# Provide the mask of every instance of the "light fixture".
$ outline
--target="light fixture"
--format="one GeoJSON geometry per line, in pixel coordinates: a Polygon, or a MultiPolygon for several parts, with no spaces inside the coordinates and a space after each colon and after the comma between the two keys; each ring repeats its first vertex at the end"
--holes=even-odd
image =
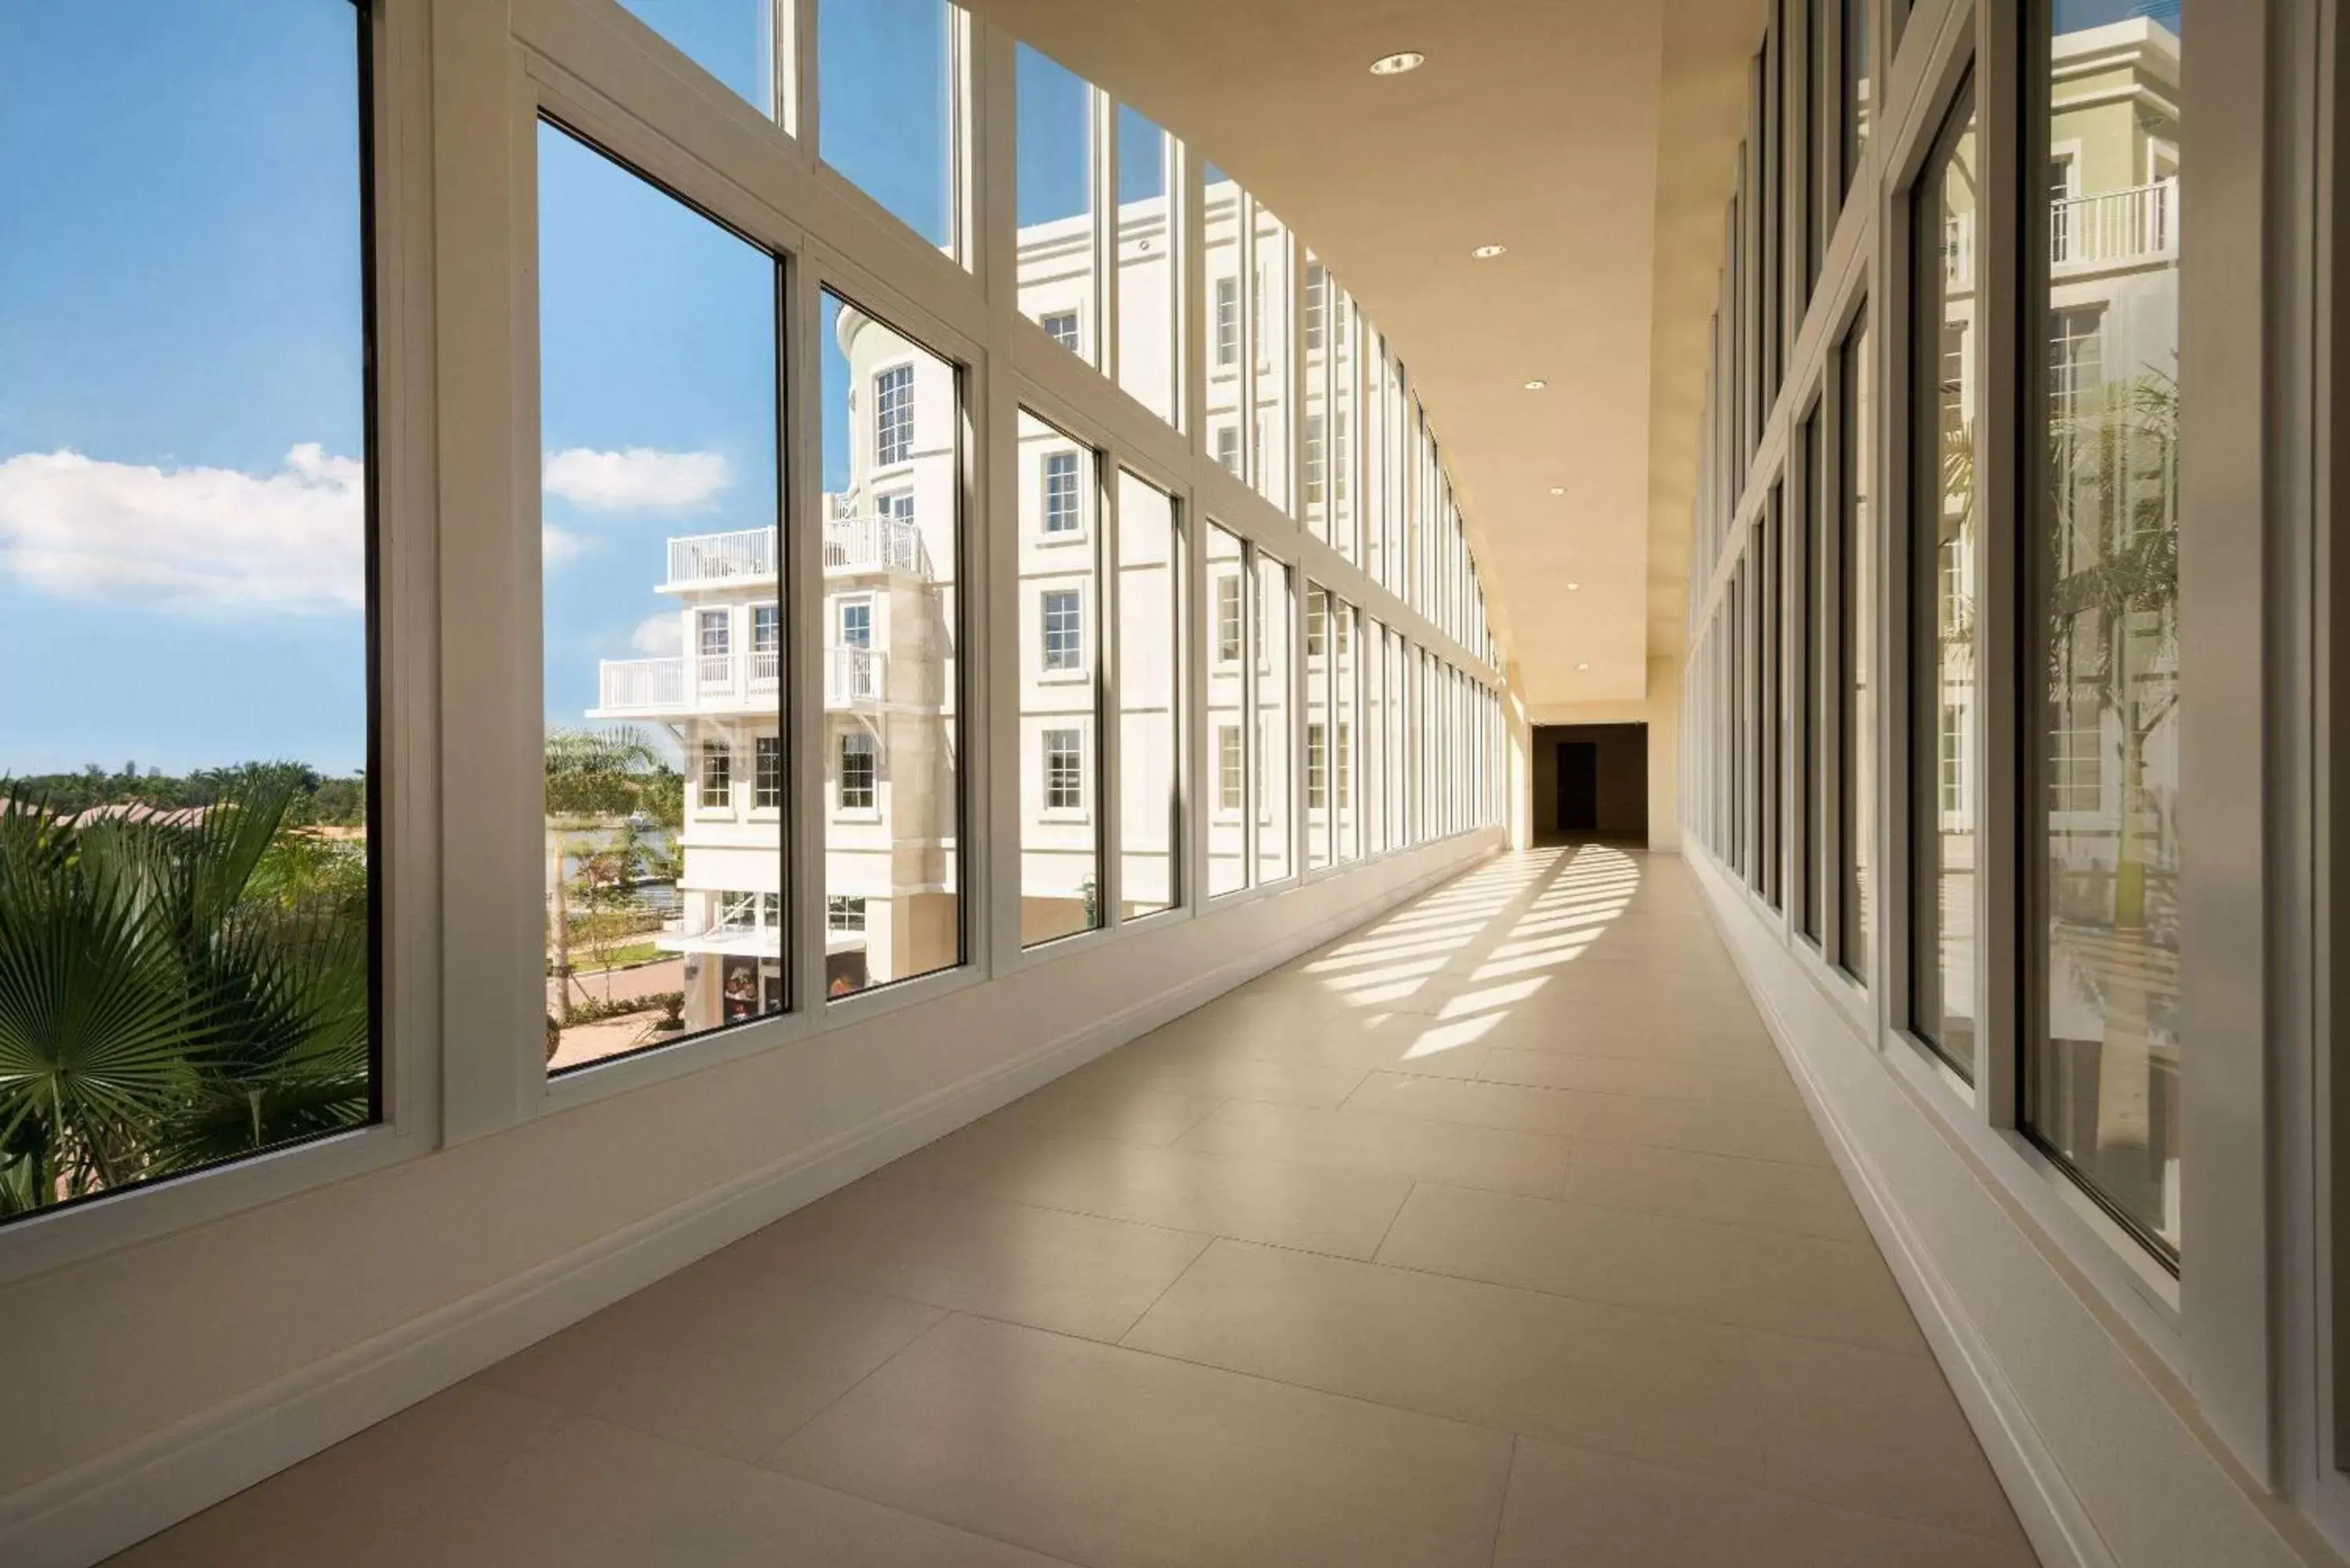
{"type": "Polygon", "coordinates": [[[1578,581],[1569,580],[1565,586],[1569,591],[1578,590],[1580,586],[1578,581]]]}
{"type": "Polygon", "coordinates": [[[1373,75],[1384,77],[1401,75],[1417,68],[1424,63],[1425,57],[1420,52],[1406,50],[1385,56],[1372,62],[1369,68],[1373,75]]]}
{"type": "Polygon", "coordinates": [[[1475,247],[1471,254],[1475,259],[1491,259],[1505,254],[1507,246],[1496,244],[1489,244],[1475,247]]]}
{"type": "Polygon", "coordinates": [[[1590,668],[1589,662],[1577,662],[1576,668],[1577,671],[1588,671],[1590,668]]]}
{"type": "Polygon", "coordinates": [[[1530,391],[1538,391],[1544,389],[1547,383],[1544,379],[1537,378],[1529,379],[1523,383],[1524,389],[1530,391]]]}
{"type": "Polygon", "coordinates": [[[1563,496],[1565,493],[1565,488],[1562,486],[1551,486],[1549,493],[1554,496],[1563,496]]]}

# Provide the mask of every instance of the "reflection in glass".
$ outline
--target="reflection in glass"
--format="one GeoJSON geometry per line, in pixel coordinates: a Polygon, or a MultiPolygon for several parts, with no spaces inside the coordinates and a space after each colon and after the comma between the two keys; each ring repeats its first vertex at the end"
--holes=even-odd
{"type": "Polygon", "coordinates": [[[1206,591],[1201,597],[1203,646],[1208,661],[1206,729],[1210,743],[1209,893],[1211,898],[1237,891],[1250,884],[1245,805],[1249,798],[1248,693],[1249,643],[1251,639],[1250,582],[1243,546],[1238,538],[1211,523],[1207,537],[1206,591]]]}
{"type": "Polygon", "coordinates": [[[1268,883],[1292,876],[1292,809],[1291,693],[1294,585],[1290,567],[1259,553],[1255,559],[1254,641],[1253,704],[1256,716],[1256,882],[1268,883]]]}
{"type": "Polygon", "coordinates": [[[1048,336],[1088,363],[1097,363],[1092,213],[1093,92],[1087,83],[1054,60],[1023,44],[1017,46],[1016,175],[1018,296],[1020,312],[1044,327],[1048,336]]]}
{"type": "Polygon", "coordinates": [[[1913,773],[1914,890],[1917,900],[1913,1028],[1963,1077],[1972,1081],[1975,1054],[1975,967],[1980,892],[1976,878],[1976,801],[1981,722],[1976,693],[1979,637],[1976,588],[1977,492],[1974,463],[1978,385],[1975,306],[1976,122],[1970,85],[1951,109],[1921,177],[1914,210],[1917,300],[1915,441],[1918,494],[1910,564],[1916,673],[1915,753],[1923,764],[1913,773]]]}
{"type": "Polygon", "coordinates": [[[783,119],[776,71],[775,27],[780,9],[775,0],[621,0],[622,5],[690,58],[771,119],[783,119]]]}
{"type": "Polygon", "coordinates": [[[781,753],[785,690],[776,423],[775,261],[554,127],[541,125],[539,171],[549,1065],[559,1071],[781,1010],[785,1006],[781,753]]]}
{"type": "Polygon", "coordinates": [[[1866,984],[1868,978],[1874,918],[1872,867],[1876,830],[1877,682],[1874,670],[1877,542],[1873,514],[1873,417],[1871,338],[1866,316],[1851,328],[1841,352],[1841,472],[1838,633],[1841,649],[1838,700],[1842,705],[1838,804],[1845,869],[1841,908],[1841,967],[1866,984]]]}
{"type": "Polygon", "coordinates": [[[1206,407],[1211,454],[1234,475],[1246,478],[1248,441],[1243,439],[1243,360],[1246,354],[1245,291],[1242,275],[1244,197],[1239,185],[1211,164],[1204,171],[1203,204],[1205,303],[1195,336],[1201,346],[1207,380],[1206,407]]]}
{"type": "Polygon", "coordinates": [[[1131,919],[1175,906],[1180,896],[1179,684],[1180,558],[1173,503],[1167,494],[1121,469],[1117,549],[1120,801],[1120,919],[1131,919]]]}
{"type": "Polygon", "coordinates": [[[1156,124],[1129,107],[1120,105],[1118,122],[1118,379],[1121,388],[1170,424],[1176,421],[1176,349],[1173,299],[1180,282],[1171,222],[1172,156],[1176,143],[1156,124]]]}
{"type": "Polygon", "coordinates": [[[944,0],[818,0],[819,146],[824,160],[921,236],[942,250],[951,250],[955,237],[953,199],[956,154],[951,112],[952,36],[956,10],[944,0]]]}
{"type": "Polygon", "coordinates": [[[0,697],[0,1219],[363,1125],[376,1116],[371,1009],[368,446],[359,8],[299,0],[198,7],[143,0],[0,8],[0,668],[8,675],[0,697]]]}
{"type": "Polygon", "coordinates": [[[1095,666],[1100,602],[1096,453],[1024,410],[1019,416],[1020,528],[1021,940],[1027,947],[1101,926],[1101,828],[1095,782],[1098,754],[1099,687],[1095,666]]]}
{"type": "Polygon", "coordinates": [[[959,602],[960,399],[957,369],[858,308],[827,293],[824,301],[822,554],[825,570],[823,701],[824,872],[828,910],[825,992],[837,997],[962,962],[959,602]]]}
{"type": "Polygon", "coordinates": [[[1387,629],[1380,622],[1365,616],[1362,622],[1362,649],[1358,661],[1362,693],[1363,737],[1361,770],[1365,852],[1371,855],[1384,854],[1390,846],[1387,805],[1391,793],[1387,774],[1388,686],[1387,629]]]}
{"type": "Polygon", "coordinates": [[[2035,326],[2047,356],[2036,596],[2046,654],[2046,718],[2037,742],[2046,817],[2034,894],[2047,921],[2036,971],[2046,995],[2041,1029],[2027,1033],[2023,1111],[2026,1127],[2168,1257],[2177,1257],[2180,1238],[2178,465],[2179,213],[2181,44],[2177,5],[2058,2],[2047,68],[2066,85],[2088,58],[2128,85],[2127,96],[2074,95],[2060,84],[2048,131],[2048,295],[2035,326]]]}
{"type": "Polygon", "coordinates": [[[1304,760],[1308,869],[1322,869],[1331,863],[1334,794],[1331,781],[1334,742],[1331,717],[1331,682],[1335,661],[1332,597],[1323,587],[1309,582],[1305,595],[1305,699],[1304,760]]]}
{"type": "Polygon", "coordinates": [[[1361,635],[1357,609],[1335,597],[1331,602],[1332,679],[1331,784],[1335,829],[1334,858],[1342,863],[1359,859],[1363,854],[1360,833],[1359,726],[1361,662],[1357,649],[1361,635]]]}

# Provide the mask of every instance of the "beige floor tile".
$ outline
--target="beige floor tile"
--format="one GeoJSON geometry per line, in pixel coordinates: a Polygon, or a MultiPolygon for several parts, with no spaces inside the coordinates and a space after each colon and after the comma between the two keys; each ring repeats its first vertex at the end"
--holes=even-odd
{"type": "Polygon", "coordinates": [[[977,1181],[978,1189],[1017,1201],[1184,1231],[1368,1258],[1410,1189],[1409,1178],[1222,1155],[1213,1156],[1084,1139],[1041,1139],[989,1168],[977,1181]]]}
{"type": "Polygon", "coordinates": [[[1458,1185],[1555,1197],[1560,1194],[1568,1169],[1568,1146],[1564,1140],[1540,1135],[1461,1126],[1378,1114],[1233,1101],[1205,1119],[1172,1146],[1178,1152],[1248,1157],[1435,1179],[1458,1185]]]}
{"type": "Polygon", "coordinates": [[[802,1210],[739,1244],[738,1251],[755,1254],[778,1282],[845,1287],[1087,1337],[1116,1340],[1205,1247],[1208,1236],[1014,1202],[976,1192],[859,1184],[802,1210]]]}
{"type": "Polygon", "coordinates": [[[1508,1467],[1509,1439],[1493,1432],[1149,1355],[961,1317],[943,1324],[793,1438],[767,1462],[783,1471],[1097,1568],[1201,1568],[1213,1564],[1352,1567],[1487,1563],[1508,1467]]]}
{"type": "Polygon", "coordinates": [[[1838,1172],[1830,1167],[1724,1157],[1641,1145],[1586,1141],[1575,1145],[1562,1195],[1569,1200],[1671,1214],[1718,1222],[1867,1244],[1872,1240],[1838,1172]]]}
{"type": "Polygon", "coordinates": [[[1760,1489],[1717,1478],[1656,1467],[1521,1438],[1494,1560],[1495,1568],[1816,1568],[1812,1507],[1760,1489]]]}
{"type": "Polygon", "coordinates": [[[1339,1016],[1325,1004],[1310,1011],[1263,1012],[1232,1009],[1194,1026],[1180,1021],[1128,1048],[1137,1058],[1168,1065],[1258,1061],[1362,1071],[1378,1070],[1465,1078],[1476,1078],[1489,1053],[1479,1038],[1489,1026],[1465,1027],[1419,1012],[1367,1016],[1339,1016]]]}
{"type": "Polygon", "coordinates": [[[1126,1336],[1126,1345],[1392,1406],[1757,1481],[1766,1479],[1759,1419],[1735,1333],[1554,1295],[1371,1264],[1220,1241],[1126,1336]]]}
{"type": "Polygon", "coordinates": [[[1241,1057],[1203,1060],[1163,1059],[1156,1049],[1143,1048],[1132,1054],[1121,1050],[1078,1069],[1061,1081],[1095,1089],[1118,1085],[1194,1098],[1206,1097],[1261,1100],[1311,1106],[1336,1106],[1360,1083],[1365,1075],[1361,1069],[1241,1057]]]}
{"type": "Polygon", "coordinates": [[[1157,1145],[1170,1144],[1222,1104],[1222,1096],[1166,1092],[1125,1082],[1072,1082],[1066,1077],[1048,1085],[994,1113],[1005,1125],[1048,1133],[1077,1135],[1157,1145]]]}
{"type": "Polygon", "coordinates": [[[1775,1064],[1753,1066],[1569,1055],[1551,1052],[1498,1049],[1492,1051],[1478,1075],[1487,1081],[1535,1086],[1742,1105],[1762,1105],[1801,1112],[1804,1103],[1785,1071],[1775,1064]]]}
{"type": "Polygon", "coordinates": [[[1819,1509],[1813,1518],[1814,1552],[1817,1568],[2040,1568],[2039,1558],[2023,1539],[1995,1541],[1837,1509],[1819,1509]]]}
{"type": "Polygon", "coordinates": [[[427,1511],[402,1527],[358,1543],[350,1556],[337,1560],[338,1568],[716,1568],[683,1548],[667,1547],[617,1533],[587,1520],[515,1506],[500,1498],[471,1498],[461,1503],[427,1511]]]}
{"type": "Polygon", "coordinates": [[[475,1380],[578,1414],[600,1417],[723,1454],[750,1459],[761,1454],[939,1320],[939,1309],[868,1293],[786,1282],[764,1277],[754,1251],[705,1261],[486,1370],[475,1380]]]}
{"type": "Polygon", "coordinates": [[[1829,1156],[1806,1112],[1799,1108],[1713,1103],[1373,1073],[1345,1104],[1350,1109],[1564,1136],[1571,1138],[1642,1144],[1744,1158],[1828,1165],[1829,1156]]]}
{"type": "Polygon", "coordinates": [[[338,1561],[359,1541],[391,1532],[436,1497],[468,1481],[477,1481],[552,1435],[564,1422],[563,1413],[540,1403],[468,1382],[432,1397],[178,1525],[136,1549],[136,1561],[157,1565],[253,1568],[317,1564],[338,1561]]]}
{"type": "Polygon", "coordinates": [[[1053,1559],[775,1471],[709,1454],[608,1423],[582,1419],[511,1467],[501,1480],[501,1496],[514,1506],[717,1568],[1048,1568],[1053,1559]]]}
{"type": "Polygon", "coordinates": [[[1873,1247],[1780,1233],[1764,1233],[1669,1216],[1422,1183],[1417,1187],[1376,1256],[1380,1262],[1628,1306],[1659,1310],[1696,1321],[1820,1338],[1922,1355],[1924,1347],[1904,1301],[1873,1247]]]}
{"type": "Polygon", "coordinates": [[[1771,1485],[1779,1490],[1866,1513],[1912,1521],[2012,1545],[2022,1542],[2021,1530],[1956,1400],[1934,1362],[1773,1335],[1754,1335],[1746,1348],[1762,1409],[1771,1485]]]}

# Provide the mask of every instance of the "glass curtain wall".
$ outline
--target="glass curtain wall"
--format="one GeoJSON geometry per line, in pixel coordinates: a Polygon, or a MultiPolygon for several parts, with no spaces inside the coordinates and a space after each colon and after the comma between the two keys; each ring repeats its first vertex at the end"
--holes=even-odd
{"type": "Polygon", "coordinates": [[[2027,849],[2040,927],[2027,967],[2037,992],[2024,1046],[2024,1127],[2161,1255],[2179,1252],[2180,701],[2178,622],[2179,295],[2181,128],[2177,115],[2184,40],[2176,4],[2089,5],[2061,0],[2043,11],[2051,30],[2033,44],[2046,77],[2044,247],[2045,289],[2025,315],[2026,351],[2044,354],[2043,420],[2027,431],[2036,449],[2027,628],[2043,643],[2045,711],[2033,736],[2036,846],[2027,849]],[[2117,30],[2128,99],[2080,86],[2083,61],[2111,61],[2117,30]]]}
{"type": "Polygon", "coordinates": [[[1096,96],[1088,84],[1049,57],[1024,44],[1016,46],[1016,119],[1015,201],[1018,232],[1018,297],[1020,313],[1038,324],[1052,339],[1089,364],[1100,364],[1098,300],[1093,212],[1094,169],[1091,156],[1096,96]]]}
{"type": "Polygon", "coordinates": [[[1191,640],[1183,636],[1181,556],[1174,502],[1166,493],[1122,469],[1118,476],[1116,640],[1119,711],[1120,863],[1120,919],[1131,919],[1173,908],[1180,901],[1182,827],[1180,702],[1183,651],[1191,640]]]}
{"type": "Polygon", "coordinates": [[[823,160],[930,244],[952,255],[958,250],[957,172],[961,160],[954,111],[957,40],[963,25],[962,14],[945,0],[817,0],[818,145],[823,160]]]}
{"type": "Polygon", "coordinates": [[[1244,545],[1237,536],[1211,523],[1207,533],[1205,592],[1201,596],[1201,640],[1208,667],[1204,722],[1210,742],[1210,803],[1208,834],[1208,893],[1212,898],[1239,891],[1250,884],[1250,830],[1246,805],[1251,795],[1250,646],[1253,640],[1252,583],[1244,545]]]}

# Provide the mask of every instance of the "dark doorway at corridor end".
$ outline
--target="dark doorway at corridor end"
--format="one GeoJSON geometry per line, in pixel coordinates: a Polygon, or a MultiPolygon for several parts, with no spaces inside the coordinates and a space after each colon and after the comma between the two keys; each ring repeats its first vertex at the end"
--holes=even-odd
{"type": "Polygon", "coordinates": [[[1648,734],[1644,722],[1534,727],[1533,734],[1532,805],[1536,843],[1598,839],[1646,846],[1648,839],[1648,734]]]}

